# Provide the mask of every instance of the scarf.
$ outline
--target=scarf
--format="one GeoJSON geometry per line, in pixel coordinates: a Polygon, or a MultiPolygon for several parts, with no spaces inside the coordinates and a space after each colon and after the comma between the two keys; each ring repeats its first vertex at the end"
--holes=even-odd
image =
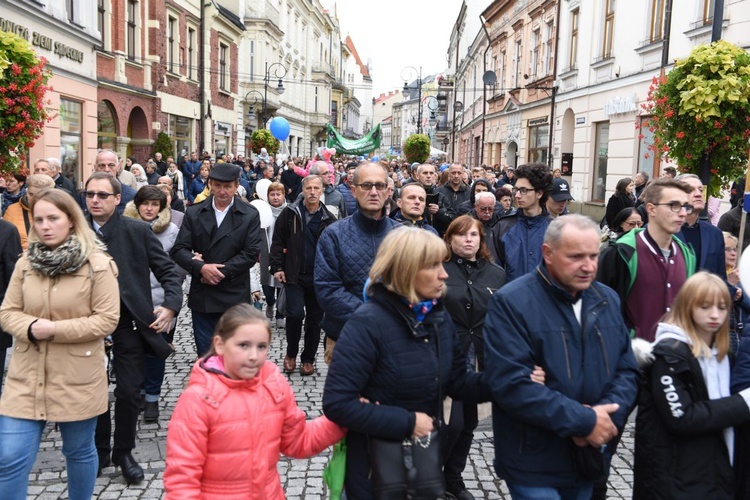
{"type": "Polygon", "coordinates": [[[432,299],[419,302],[415,304],[408,303],[409,307],[416,316],[417,321],[422,322],[428,314],[439,301],[436,299],[432,299]]]}
{"type": "Polygon", "coordinates": [[[274,207],[269,204],[270,207],[273,215],[274,220],[276,220],[283,210],[287,205],[286,201],[279,207],[274,207]]]}
{"type": "Polygon", "coordinates": [[[14,195],[9,193],[7,190],[2,193],[2,213],[4,214],[8,207],[12,204],[18,202],[22,198],[25,192],[22,188],[18,193],[14,195]]]}
{"type": "Polygon", "coordinates": [[[40,242],[30,242],[27,253],[30,264],[33,269],[49,277],[55,277],[61,274],[70,274],[80,269],[87,260],[87,256],[83,255],[80,240],[74,235],[70,235],[67,240],[54,249],[51,249],[40,242]]]}

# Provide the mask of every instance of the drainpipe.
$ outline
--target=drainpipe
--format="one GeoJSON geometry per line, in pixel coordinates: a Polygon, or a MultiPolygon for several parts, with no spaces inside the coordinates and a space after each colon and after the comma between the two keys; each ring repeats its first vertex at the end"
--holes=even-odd
{"type": "Polygon", "coordinates": [[[554,130],[555,124],[554,124],[556,108],[557,83],[558,61],[560,34],[559,25],[560,27],[561,9],[558,3],[557,8],[555,26],[555,50],[553,68],[550,121],[549,132],[548,161],[548,165],[551,171],[553,164],[553,156],[554,130]]]}
{"type": "Polygon", "coordinates": [[[200,13],[200,46],[199,61],[200,95],[199,145],[199,149],[201,157],[205,148],[204,139],[205,141],[205,125],[206,115],[205,92],[205,7],[206,0],[201,0],[200,13]]]}
{"type": "MultiPolygon", "coordinates": [[[[487,86],[482,78],[483,91],[482,114],[482,138],[480,150],[480,159],[479,166],[483,165],[484,150],[485,144],[486,122],[486,106],[487,102],[486,95],[486,90],[487,86]]],[[[486,21],[480,13],[479,18],[486,36],[488,45],[484,52],[483,59],[483,71],[482,76],[487,70],[487,62],[486,57],[491,47],[491,41],[489,33],[486,27],[486,21]]]]}

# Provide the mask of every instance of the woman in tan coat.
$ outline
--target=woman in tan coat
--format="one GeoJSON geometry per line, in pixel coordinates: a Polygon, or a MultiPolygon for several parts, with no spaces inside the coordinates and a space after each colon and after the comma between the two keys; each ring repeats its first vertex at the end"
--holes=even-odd
{"type": "Polygon", "coordinates": [[[28,476],[33,465],[46,422],[50,421],[59,423],[67,465],[68,493],[70,500],[90,499],[93,493],[98,461],[94,441],[94,434],[97,416],[106,410],[108,397],[103,338],[114,330],[118,322],[120,300],[115,263],[99,246],[80,209],[73,198],[63,190],[49,189],[41,192],[35,197],[31,210],[33,218],[27,250],[17,263],[0,310],[0,325],[15,338],[15,344],[0,404],[0,491],[4,500],[26,499],[28,476]]]}

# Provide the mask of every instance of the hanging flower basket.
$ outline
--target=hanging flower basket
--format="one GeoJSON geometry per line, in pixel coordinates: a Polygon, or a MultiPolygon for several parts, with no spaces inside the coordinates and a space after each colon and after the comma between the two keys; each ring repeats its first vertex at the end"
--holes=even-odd
{"type": "Polygon", "coordinates": [[[703,163],[709,165],[711,177],[708,186],[709,195],[716,196],[733,181],[744,176],[748,158],[748,139],[750,135],[750,55],[743,49],[723,40],[709,44],[696,47],[687,58],[676,62],[674,69],[662,78],[654,77],[649,90],[647,102],[642,105],[643,112],[652,116],[642,124],[654,133],[654,141],[648,154],[660,157],[665,156],[676,162],[680,172],[701,175],[703,163]]]}
{"type": "Polygon", "coordinates": [[[50,75],[46,59],[37,57],[30,45],[25,39],[9,32],[0,32],[0,172],[12,172],[21,168],[29,148],[33,146],[35,141],[42,133],[44,125],[51,119],[45,106],[49,101],[44,99],[48,88],[46,84],[50,75]]]}

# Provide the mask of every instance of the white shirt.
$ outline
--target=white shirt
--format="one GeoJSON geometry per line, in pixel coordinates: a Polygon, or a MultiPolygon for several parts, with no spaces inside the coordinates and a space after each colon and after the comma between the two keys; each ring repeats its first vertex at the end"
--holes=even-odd
{"type": "Polygon", "coordinates": [[[215,198],[212,198],[212,206],[214,210],[216,219],[217,227],[220,227],[229,210],[233,206],[234,200],[233,196],[230,203],[223,211],[218,209],[215,203],[215,198]]]}

